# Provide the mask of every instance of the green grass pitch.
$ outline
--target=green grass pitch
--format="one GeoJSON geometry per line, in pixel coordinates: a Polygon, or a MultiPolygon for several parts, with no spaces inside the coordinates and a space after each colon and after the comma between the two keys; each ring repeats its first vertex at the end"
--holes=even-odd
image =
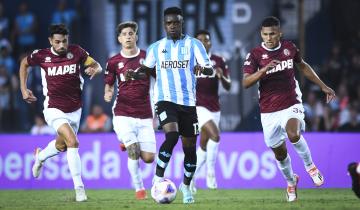
{"type": "Polygon", "coordinates": [[[199,190],[195,197],[196,204],[186,205],[182,204],[182,196],[179,191],[175,201],[170,204],[157,204],[151,198],[148,191],[149,198],[144,201],[136,201],[134,197],[134,191],[130,190],[87,190],[88,202],[79,203],[75,202],[74,196],[74,191],[70,190],[0,190],[0,209],[74,209],[78,210],[83,209],[127,209],[131,210],[135,209],[148,210],[152,209],[156,210],[169,209],[174,210],[187,209],[206,210],[245,209],[317,209],[360,209],[360,200],[358,200],[350,189],[298,189],[298,201],[291,203],[287,203],[285,199],[285,193],[283,189],[273,189],[271,190],[199,190]]]}

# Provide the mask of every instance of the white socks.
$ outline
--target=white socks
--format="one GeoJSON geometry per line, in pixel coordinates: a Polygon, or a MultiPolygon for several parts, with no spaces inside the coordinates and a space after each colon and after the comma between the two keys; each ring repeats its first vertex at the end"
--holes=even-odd
{"type": "Polygon", "coordinates": [[[215,175],[215,165],[218,152],[219,142],[217,142],[213,141],[215,140],[209,139],[207,143],[206,161],[207,163],[207,174],[215,175]]]}
{"type": "Polygon", "coordinates": [[[81,178],[81,162],[80,157],[78,152],[79,148],[67,148],[67,157],[69,169],[73,179],[74,184],[74,188],[76,189],[80,187],[84,188],[84,185],[81,178]]]}
{"type": "Polygon", "coordinates": [[[129,172],[131,176],[133,185],[134,185],[136,191],[138,191],[142,189],[144,189],[143,181],[142,178],[139,166],[139,160],[135,160],[128,158],[128,164],[127,162],[129,172]]]}
{"type": "Polygon", "coordinates": [[[311,169],[314,165],[312,159],[310,151],[306,141],[303,137],[302,134],[298,142],[294,143],[293,144],[294,148],[299,155],[302,159],[304,163],[305,167],[307,171],[311,169]]]}
{"type": "Polygon", "coordinates": [[[60,153],[60,151],[56,149],[55,144],[56,140],[52,140],[47,146],[47,147],[40,151],[40,153],[38,155],[39,160],[42,162],[43,162],[49,158],[55,156],[60,153]]]}
{"type": "Polygon", "coordinates": [[[204,164],[206,160],[206,158],[207,152],[205,151],[200,147],[197,150],[197,161],[196,166],[197,164],[196,170],[194,174],[193,178],[194,180],[196,176],[199,172],[204,164]]]}
{"type": "Polygon", "coordinates": [[[287,181],[289,185],[295,185],[294,175],[291,164],[291,159],[288,153],[287,156],[283,161],[276,161],[278,166],[278,167],[282,173],[284,177],[287,181]]]}
{"type": "Polygon", "coordinates": [[[356,170],[359,175],[360,173],[360,163],[358,163],[356,170]]]}

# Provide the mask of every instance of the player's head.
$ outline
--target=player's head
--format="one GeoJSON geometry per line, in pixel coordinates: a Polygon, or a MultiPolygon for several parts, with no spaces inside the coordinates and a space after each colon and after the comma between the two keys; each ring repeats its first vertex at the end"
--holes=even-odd
{"type": "Polygon", "coordinates": [[[211,41],[211,37],[209,31],[205,30],[200,30],[195,34],[195,38],[196,38],[201,41],[205,48],[208,53],[212,45],[211,41]]]}
{"type": "Polygon", "coordinates": [[[181,9],[177,7],[170,7],[164,10],[164,26],[167,36],[172,39],[178,39],[180,38],[182,34],[183,22],[183,14],[181,9]]]}
{"type": "Polygon", "coordinates": [[[61,55],[66,53],[68,48],[69,41],[68,38],[68,34],[69,34],[68,30],[64,24],[54,24],[49,27],[49,41],[52,47],[55,52],[61,55]]]}
{"type": "Polygon", "coordinates": [[[282,33],[280,29],[280,23],[279,19],[273,16],[269,16],[264,19],[261,26],[261,36],[264,43],[267,48],[276,48],[279,44],[282,33]]]}
{"type": "Polygon", "coordinates": [[[130,49],[135,48],[136,46],[136,42],[138,38],[137,35],[138,26],[136,22],[131,21],[127,21],[127,22],[120,23],[117,27],[116,32],[117,30],[117,35],[119,43],[121,44],[123,48],[130,49]]]}

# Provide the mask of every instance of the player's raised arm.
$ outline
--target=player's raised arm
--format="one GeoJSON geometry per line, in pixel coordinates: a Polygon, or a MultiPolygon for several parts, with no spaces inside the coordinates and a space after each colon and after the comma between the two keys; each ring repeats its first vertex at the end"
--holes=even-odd
{"type": "Polygon", "coordinates": [[[324,83],[318,76],[309,64],[302,60],[301,62],[297,64],[298,69],[303,73],[306,78],[313,82],[320,87],[322,91],[326,94],[326,103],[329,103],[331,100],[335,98],[335,91],[333,90],[324,83]]]}
{"type": "Polygon", "coordinates": [[[275,67],[276,65],[280,63],[281,62],[277,60],[273,60],[270,62],[265,66],[259,70],[254,73],[250,74],[245,72],[243,76],[243,81],[242,85],[244,88],[248,88],[250,87],[260,80],[266,73],[266,71],[270,70],[270,69],[275,67]]]}
{"type": "Polygon", "coordinates": [[[20,83],[20,88],[22,95],[23,99],[28,103],[31,103],[36,101],[38,99],[33,95],[32,91],[27,88],[28,69],[29,65],[27,61],[27,57],[24,57],[21,62],[19,71],[20,83]]]}
{"type": "Polygon", "coordinates": [[[93,57],[88,56],[87,57],[84,63],[85,67],[86,67],[85,72],[86,74],[90,76],[90,79],[92,79],[95,75],[100,73],[102,70],[102,68],[99,63],[92,58],[93,57]]]}

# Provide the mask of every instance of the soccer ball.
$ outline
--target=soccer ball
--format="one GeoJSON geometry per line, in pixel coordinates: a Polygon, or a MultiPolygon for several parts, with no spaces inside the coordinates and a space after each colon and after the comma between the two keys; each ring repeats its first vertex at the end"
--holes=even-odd
{"type": "Polygon", "coordinates": [[[175,185],[172,181],[168,179],[164,179],[164,180],[157,182],[152,186],[151,191],[151,195],[154,200],[158,203],[162,204],[166,204],[170,203],[175,200],[177,191],[177,189],[175,185]]]}

